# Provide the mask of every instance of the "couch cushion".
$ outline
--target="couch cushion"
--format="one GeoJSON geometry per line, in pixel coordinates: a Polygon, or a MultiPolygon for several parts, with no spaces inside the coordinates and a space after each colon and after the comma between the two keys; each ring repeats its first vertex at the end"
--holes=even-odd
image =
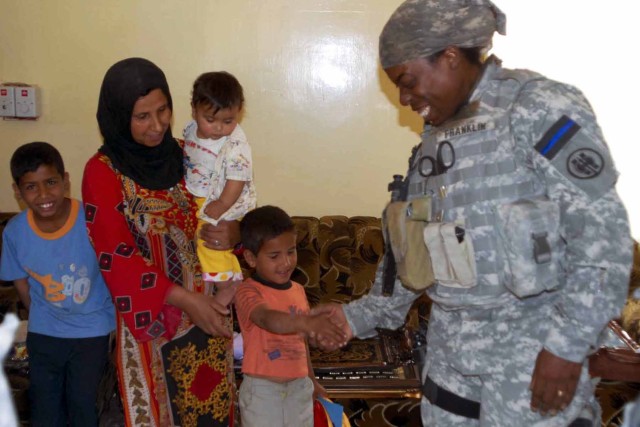
{"type": "Polygon", "coordinates": [[[314,217],[298,216],[292,218],[296,226],[298,243],[298,266],[292,278],[305,286],[311,306],[323,302],[347,302],[360,297],[368,292],[372,285],[376,269],[383,252],[383,244],[379,218],[364,216],[335,216],[314,217]]]}

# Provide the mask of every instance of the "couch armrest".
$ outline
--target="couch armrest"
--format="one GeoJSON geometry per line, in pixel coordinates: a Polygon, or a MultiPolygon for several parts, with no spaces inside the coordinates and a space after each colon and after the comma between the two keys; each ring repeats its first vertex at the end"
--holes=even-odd
{"type": "Polygon", "coordinates": [[[615,337],[615,341],[620,343],[614,347],[602,347],[594,354],[589,357],[589,370],[592,377],[598,377],[606,380],[623,381],[640,382],[640,346],[621,326],[617,321],[613,320],[608,323],[608,331],[615,337]]]}

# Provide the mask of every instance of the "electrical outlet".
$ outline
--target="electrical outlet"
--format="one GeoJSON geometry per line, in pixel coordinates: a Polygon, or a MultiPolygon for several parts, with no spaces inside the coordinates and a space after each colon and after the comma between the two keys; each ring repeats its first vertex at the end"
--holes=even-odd
{"type": "Polygon", "coordinates": [[[14,92],[14,87],[10,86],[0,85],[0,117],[16,117],[15,99],[14,92]]]}

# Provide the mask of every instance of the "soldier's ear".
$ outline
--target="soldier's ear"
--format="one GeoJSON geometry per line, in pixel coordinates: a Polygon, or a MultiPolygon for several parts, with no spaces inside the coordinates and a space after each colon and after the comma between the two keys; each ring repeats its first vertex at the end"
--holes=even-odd
{"type": "Polygon", "coordinates": [[[448,46],[444,51],[442,56],[447,62],[452,69],[457,68],[459,64],[462,57],[461,51],[458,47],[454,46],[448,46]]]}

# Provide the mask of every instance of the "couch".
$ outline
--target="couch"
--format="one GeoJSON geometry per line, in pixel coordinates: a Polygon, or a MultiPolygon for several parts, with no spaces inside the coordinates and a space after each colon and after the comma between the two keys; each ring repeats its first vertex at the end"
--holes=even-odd
{"type": "MultiPolygon", "coordinates": [[[[311,305],[330,301],[344,303],[364,296],[372,286],[375,271],[384,254],[384,248],[379,218],[364,216],[345,217],[336,215],[323,217],[293,216],[297,232],[298,264],[292,278],[305,286],[311,305]]],[[[342,404],[353,426],[419,426],[419,396],[411,393],[389,392],[386,381],[379,381],[375,387],[355,393],[347,394],[336,393],[333,397],[342,404]]],[[[603,409],[603,426],[611,427],[620,425],[622,408],[626,402],[634,399],[640,390],[640,382],[602,380],[598,387],[597,395],[603,409]]],[[[430,303],[427,297],[423,296],[417,300],[407,317],[401,336],[413,339],[413,345],[417,345],[416,333],[420,325],[427,326],[430,303]]],[[[640,365],[634,355],[606,352],[598,357],[598,361],[614,373],[620,372],[619,366],[640,374],[640,365]]],[[[640,337],[640,302],[630,296],[619,322],[636,342],[640,337]]],[[[373,348],[373,352],[379,351],[380,342],[373,340],[362,345],[353,345],[332,355],[333,359],[353,368],[358,366],[358,353],[373,348]]],[[[12,286],[0,286],[0,306],[7,310],[18,312],[25,318],[26,313],[19,303],[12,286]]],[[[630,293],[640,286],[640,251],[636,243],[630,293]]],[[[313,352],[314,366],[321,364],[326,355],[313,352]]],[[[8,218],[14,214],[0,212],[0,231],[8,218]]],[[[388,336],[390,331],[381,331],[381,336],[388,336]]],[[[389,355],[376,355],[382,359],[389,355]]],[[[404,355],[401,361],[406,362],[404,355]]]]}

